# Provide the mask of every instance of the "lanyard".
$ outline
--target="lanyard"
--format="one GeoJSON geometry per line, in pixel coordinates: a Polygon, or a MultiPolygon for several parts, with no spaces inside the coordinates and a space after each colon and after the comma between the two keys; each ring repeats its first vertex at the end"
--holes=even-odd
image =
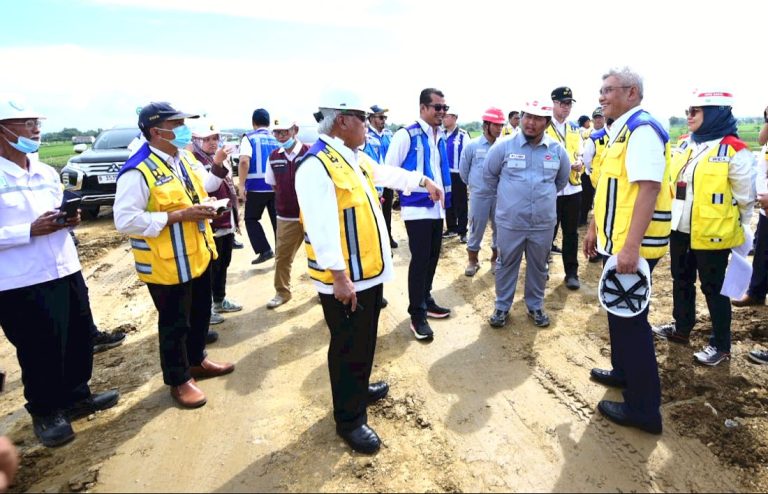
{"type": "Polygon", "coordinates": [[[688,150],[688,158],[685,164],[681,169],[677,177],[679,181],[684,180],[684,174],[688,166],[692,163],[697,163],[702,154],[708,150],[709,148],[708,144],[705,144],[701,150],[697,152],[696,156],[693,156],[693,150],[691,149],[688,150]]]}
{"type": "MultiPolygon", "coordinates": [[[[565,140],[566,140],[564,135],[560,133],[556,126],[555,126],[553,122],[550,122],[550,125],[555,132],[559,141],[561,144],[565,144],[565,140]]],[[[567,133],[567,123],[566,125],[566,135],[567,133]]]]}
{"type": "MultiPolygon", "coordinates": [[[[190,177],[187,172],[186,167],[182,159],[180,157],[178,165],[181,170],[181,177],[177,172],[174,166],[166,164],[166,165],[171,171],[184,185],[186,191],[193,204],[199,204],[200,202],[199,195],[195,189],[190,177]]],[[[173,157],[170,159],[173,160],[173,157]]]]}

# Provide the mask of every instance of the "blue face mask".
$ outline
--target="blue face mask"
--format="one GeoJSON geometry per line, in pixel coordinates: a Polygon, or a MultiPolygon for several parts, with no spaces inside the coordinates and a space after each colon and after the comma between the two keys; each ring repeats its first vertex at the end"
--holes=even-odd
{"type": "Polygon", "coordinates": [[[294,145],[295,144],[295,140],[294,138],[290,138],[288,141],[281,143],[279,143],[282,148],[286,150],[287,150],[291,149],[294,145]]]}
{"type": "Polygon", "coordinates": [[[24,154],[30,154],[34,153],[38,151],[40,146],[40,142],[23,136],[19,136],[8,129],[7,127],[3,126],[5,130],[17,137],[17,143],[12,142],[3,136],[4,139],[15,149],[20,152],[24,154]]]}
{"type": "Polygon", "coordinates": [[[171,140],[163,138],[174,146],[179,149],[185,148],[192,140],[192,133],[188,126],[185,124],[170,130],[172,129],[162,129],[174,133],[175,138],[171,140]]]}

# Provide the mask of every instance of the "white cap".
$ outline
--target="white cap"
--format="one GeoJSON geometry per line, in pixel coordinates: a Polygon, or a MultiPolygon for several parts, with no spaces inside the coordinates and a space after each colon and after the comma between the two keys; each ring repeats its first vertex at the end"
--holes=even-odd
{"type": "Polygon", "coordinates": [[[203,117],[198,119],[192,120],[189,123],[193,137],[200,138],[206,138],[212,135],[220,134],[220,130],[212,121],[208,119],[203,117]]]}
{"type": "Polygon", "coordinates": [[[349,91],[338,90],[327,94],[326,96],[322,98],[323,103],[319,105],[319,109],[326,109],[345,110],[362,112],[366,114],[370,112],[370,108],[362,103],[360,99],[356,94],[349,91]]]}
{"type": "Polygon", "coordinates": [[[0,120],[20,119],[39,118],[45,118],[39,113],[27,107],[22,99],[20,98],[9,95],[0,95],[0,120]]]}
{"type": "Polygon", "coordinates": [[[649,303],[651,295],[651,277],[649,265],[643,257],[639,258],[638,272],[630,274],[620,274],[616,272],[617,258],[614,254],[606,261],[598,288],[598,297],[601,305],[609,312],[617,316],[626,318],[636,316],[646,309],[649,303]]]}
{"type": "Polygon", "coordinates": [[[733,95],[731,92],[720,89],[713,90],[710,88],[703,90],[696,89],[692,92],[690,106],[696,107],[711,106],[722,106],[733,107],[733,95]]]}
{"type": "Polygon", "coordinates": [[[290,129],[295,126],[297,126],[297,122],[295,120],[289,119],[278,118],[271,121],[271,128],[274,130],[286,130],[290,129]]]}
{"type": "Polygon", "coordinates": [[[521,112],[545,117],[553,117],[553,104],[551,98],[545,98],[543,99],[526,101],[523,105],[521,112]]]}

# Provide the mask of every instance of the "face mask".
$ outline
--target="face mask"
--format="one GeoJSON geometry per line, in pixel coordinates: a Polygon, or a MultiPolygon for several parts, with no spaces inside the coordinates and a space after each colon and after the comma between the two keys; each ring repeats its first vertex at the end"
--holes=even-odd
{"type": "Polygon", "coordinates": [[[23,136],[19,136],[8,129],[7,127],[3,126],[4,129],[18,138],[16,143],[10,141],[4,135],[3,137],[13,148],[20,152],[24,154],[30,154],[34,153],[38,151],[40,146],[40,142],[23,136]]]}
{"type": "Polygon", "coordinates": [[[192,135],[191,131],[187,125],[182,125],[173,129],[162,129],[174,133],[175,138],[171,140],[163,138],[174,146],[179,149],[186,147],[190,143],[192,139],[192,135]]]}
{"type": "Polygon", "coordinates": [[[294,138],[290,138],[288,141],[279,144],[283,149],[287,150],[291,149],[294,145],[295,144],[295,140],[294,138]]]}

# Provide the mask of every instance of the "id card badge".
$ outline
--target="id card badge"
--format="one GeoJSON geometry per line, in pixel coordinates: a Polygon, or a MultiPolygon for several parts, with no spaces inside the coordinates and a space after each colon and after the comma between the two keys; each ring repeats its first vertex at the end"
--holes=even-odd
{"type": "Polygon", "coordinates": [[[684,210],[685,204],[685,200],[673,199],[671,207],[671,225],[672,229],[677,229],[684,210]]]}
{"type": "Polygon", "coordinates": [[[680,181],[676,183],[676,190],[675,199],[676,199],[684,201],[686,197],[687,183],[682,181],[680,181]]]}

